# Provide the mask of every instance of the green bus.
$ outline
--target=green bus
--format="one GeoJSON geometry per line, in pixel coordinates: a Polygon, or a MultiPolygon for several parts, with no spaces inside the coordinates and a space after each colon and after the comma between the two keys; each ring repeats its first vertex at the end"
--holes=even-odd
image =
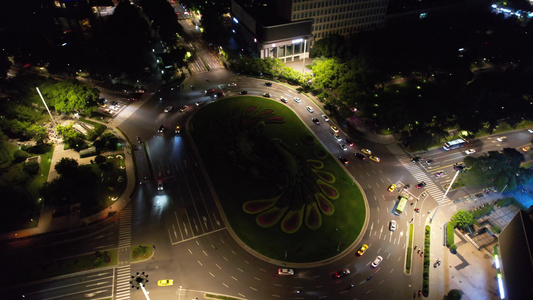
{"type": "Polygon", "coordinates": [[[403,212],[408,201],[408,198],[402,194],[400,197],[400,199],[394,211],[394,214],[399,215],[403,212]]]}

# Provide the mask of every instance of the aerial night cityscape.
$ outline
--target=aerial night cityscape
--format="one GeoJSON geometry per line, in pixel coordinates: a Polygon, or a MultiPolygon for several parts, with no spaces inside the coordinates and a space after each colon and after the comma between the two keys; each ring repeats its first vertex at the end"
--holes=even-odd
{"type": "Polygon", "coordinates": [[[533,290],[533,0],[182,0],[1,0],[0,5],[0,299],[54,300],[65,299],[133,300],[184,299],[268,300],[273,299],[473,299],[531,299],[533,290]]]}

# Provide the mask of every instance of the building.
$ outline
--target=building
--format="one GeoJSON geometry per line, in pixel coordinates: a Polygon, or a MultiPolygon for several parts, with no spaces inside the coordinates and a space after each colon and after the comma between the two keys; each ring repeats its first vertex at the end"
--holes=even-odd
{"type": "Polygon", "coordinates": [[[500,260],[500,268],[504,286],[500,286],[500,294],[503,295],[502,299],[507,299],[511,300],[520,299],[530,299],[533,292],[533,206],[528,211],[520,210],[503,230],[499,236],[499,247],[498,251],[500,260]]]}
{"type": "Polygon", "coordinates": [[[262,58],[269,57],[279,58],[285,61],[308,57],[309,46],[316,40],[320,39],[332,34],[348,35],[354,33],[383,27],[388,4],[388,0],[267,0],[260,1],[253,0],[232,0],[231,7],[231,13],[235,32],[242,46],[248,50],[252,55],[256,55],[262,58]]]}

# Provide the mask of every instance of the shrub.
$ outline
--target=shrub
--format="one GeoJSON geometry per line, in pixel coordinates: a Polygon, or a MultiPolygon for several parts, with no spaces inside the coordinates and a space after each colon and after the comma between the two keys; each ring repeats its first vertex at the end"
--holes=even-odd
{"type": "Polygon", "coordinates": [[[454,245],[454,230],[456,223],[452,221],[450,222],[448,222],[446,226],[446,243],[447,247],[450,247],[453,243],[454,245]]]}
{"type": "Polygon", "coordinates": [[[40,167],[39,163],[35,161],[30,161],[32,162],[25,163],[23,167],[23,169],[28,175],[32,177],[37,175],[40,171],[40,167]]]}
{"type": "Polygon", "coordinates": [[[496,201],[495,205],[497,205],[499,207],[504,207],[509,205],[513,203],[515,199],[512,197],[505,197],[507,198],[500,199],[496,201]]]}
{"type": "Polygon", "coordinates": [[[500,227],[496,225],[496,226],[491,227],[491,231],[496,234],[497,234],[501,233],[501,229],[500,227]]]}
{"type": "Polygon", "coordinates": [[[454,254],[457,249],[457,245],[456,244],[452,244],[449,248],[454,254]]]}
{"type": "Polygon", "coordinates": [[[422,290],[425,297],[427,297],[429,293],[429,280],[430,260],[430,251],[429,253],[430,245],[430,237],[431,227],[427,225],[425,227],[425,235],[424,256],[424,260],[423,281],[423,286],[422,290]]]}
{"type": "Polygon", "coordinates": [[[29,157],[29,153],[25,152],[27,151],[20,150],[16,150],[14,153],[14,161],[17,163],[19,163],[25,160],[29,157]]]}
{"type": "Polygon", "coordinates": [[[472,212],[472,215],[474,219],[478,219],[488,214],[494,210],[494,206],[492,205],[488,205],[484,207],[483,207],[472,212]]]}

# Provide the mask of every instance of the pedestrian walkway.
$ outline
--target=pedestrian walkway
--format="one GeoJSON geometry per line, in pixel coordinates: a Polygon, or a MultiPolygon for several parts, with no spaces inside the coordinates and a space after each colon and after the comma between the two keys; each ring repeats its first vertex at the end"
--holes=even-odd
{"type": "Polygon", "coordinates": [[[131,275],[131,267],[129,264],[127,265],[120,266],[116,268],[116,275],[115,296],[114,300],[125,300],[130,299],[131,283],[130,285],[131,275]]]}
{"type": "MultiPolygon", "coordinates": [[[[424,181],[427,184],[424,188],[424,192],[428,193],[436,202],[440,202],[443,198],[444,194],[440,188],[430,179],[425,171],[420,167],[418,163],[413,163],[410,158],[405,152],[398,144],[387,145],[388,150],[397,158],[404,168],[408,170],[413,176],[417,181],[417,183],[424,181]]],[[[451,201],[446,197],[443,202],[443,204],[451,201]]]]}

